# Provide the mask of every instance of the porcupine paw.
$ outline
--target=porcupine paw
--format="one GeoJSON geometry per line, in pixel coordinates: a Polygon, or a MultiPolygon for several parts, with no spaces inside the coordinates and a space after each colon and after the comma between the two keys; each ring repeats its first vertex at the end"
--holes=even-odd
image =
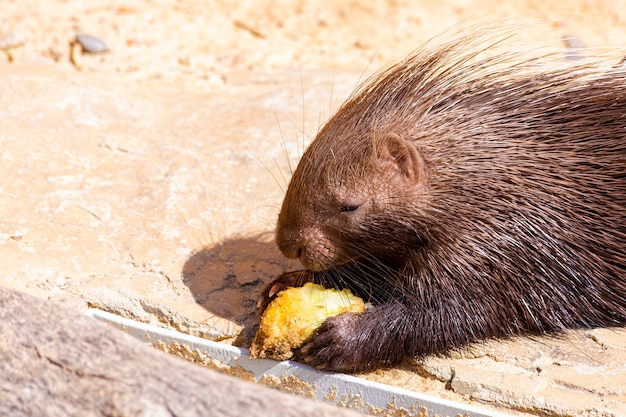
{"type": "Polygon", "coordinates": [[[344,313],[327,319],[309,341],[304,344],[300,351],[304,362],[319,369],[343,372],[355,372],[369,368],[373,365],[367,347],[371,346],[359,330],[360,313],[344,313]]]}
{"type": "Polygon", "coordinates": [[[284,273],[266,286],[263,290],[257,301],[256,307],[259,314],[263,313],[269,304],[275,297],[280,292],[290,287],[298,287],[302,286],[307,282],[313,282],[313,275],[310,271],[302,270],[297,270],[284,273]]]}

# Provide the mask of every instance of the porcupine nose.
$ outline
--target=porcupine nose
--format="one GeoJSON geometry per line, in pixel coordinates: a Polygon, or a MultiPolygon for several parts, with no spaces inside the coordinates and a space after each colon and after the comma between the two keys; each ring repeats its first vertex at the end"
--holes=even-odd
{"type": "Polygon", "coordinates": [[[297,246],[292,247],[290,251],[289,250],[289,255],[285,255],[289,258],[292,259],[301,259],[304,250],[302,245],[300,244],[295,245],[297,246]]]}
{"type": "Polygon", "coordinates": [[[280,250],[284,256],[290,259],[298,259],[305,268],[310,269],[318,269],[317,264],[320,262],[315,258],[319,253],[316,245],[320,238],[321,232],[317,226],[304,228],[298,227],[294,227],[290,225],[284,225],[278,228],[276,237],[276,241],[280,250]]]}
{"type": "Polygon", "coordinates": [[[299,259],[302,254],[302,247],[298,246],[289,246],[287,247],[280,247],[280,249],[284,256],[290,259],[299,259]]]}
{"type": "Polygon", "coordinates": [[[290,259],[298,259],[302,255],[303,249],[303,244],[301,240],[294,237],[293,233],[289,233],[282,229],[277,234],[276,239],[278,246],[280,250],[284,256],[290,259]]]}

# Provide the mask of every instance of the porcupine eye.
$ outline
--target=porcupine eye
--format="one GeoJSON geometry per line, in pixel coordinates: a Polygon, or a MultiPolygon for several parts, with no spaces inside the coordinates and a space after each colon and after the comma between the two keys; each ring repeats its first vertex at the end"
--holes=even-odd
{"type": "Polygon", "coordinates": [[[359,207],[359,205],[345,205],[340,208],[342,213],[351,212],[352,212],[356,211],[359,207]]]}

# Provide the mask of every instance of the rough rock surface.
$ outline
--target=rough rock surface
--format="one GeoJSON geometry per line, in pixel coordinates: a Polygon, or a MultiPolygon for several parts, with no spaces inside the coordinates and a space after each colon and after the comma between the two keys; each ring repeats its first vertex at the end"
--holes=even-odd
{"type": "Polygon", "coordinates": [[[100,417],[123,416],[150,417],[235,417],[252,415],[262,417],[313,417],[332,416],[358,417],[363,415],[305,399],[301,399],[203,368],[151,348],[125,333],[64,307],[25,294],[0,287],[0,415],[15,417],[100,417]]]}
{"type": "MultiPolygon", "coordinates": [[[[489,21],[511,18],[539,18],[517,34],[521,45],[551,42],[553,47],[585,56],[571,45],[622,47],[626,42],[626,1],[570,2],[497,2],[493,0],[441,2],[380,1],[320,2],[291,1],[245,2],[183,0],[82,2],[75,0],[3,0],[0,9],[0,198],[0,284],[63,303],[80,310],[92,305],[143,321],[157,323],[197,335],[247,345],[257,323],[253,306],[261,286],[283,271],[298,266],[283,259],[272,242],[272,230],[290,169],[316,130],[366,73],[397,58],[470,16],[489,21]],[[74,65],[70,61],[70,44],[78,32],[100,37],[109,47],[108,53],[75,55],[74,65]]],[[[626,332],[616,329],[573,332],[560,339],[543,338],[488,342],[466,351],[366,376],[456,400],[477,402],[540,415],[626,416],[626,332]]]]}

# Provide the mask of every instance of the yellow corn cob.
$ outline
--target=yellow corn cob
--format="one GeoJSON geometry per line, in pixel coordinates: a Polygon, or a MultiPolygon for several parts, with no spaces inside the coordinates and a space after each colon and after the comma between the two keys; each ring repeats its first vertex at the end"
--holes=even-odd
{"type": "Polygon", "coordinates": [[[321,325],[327,318],[346,312],[360,312],[365,310],[365,305],[362,299],[353,295],[347,288],[341,291],[330,289],[326,289],[320,285],[307,282],[304,286],[289,288],[280,292],[263,313],[257,333],[250,349],[250,357],[268,357],[279,360],[289,359],[293,355],[292,350],[301,346],[321,325]]]}

